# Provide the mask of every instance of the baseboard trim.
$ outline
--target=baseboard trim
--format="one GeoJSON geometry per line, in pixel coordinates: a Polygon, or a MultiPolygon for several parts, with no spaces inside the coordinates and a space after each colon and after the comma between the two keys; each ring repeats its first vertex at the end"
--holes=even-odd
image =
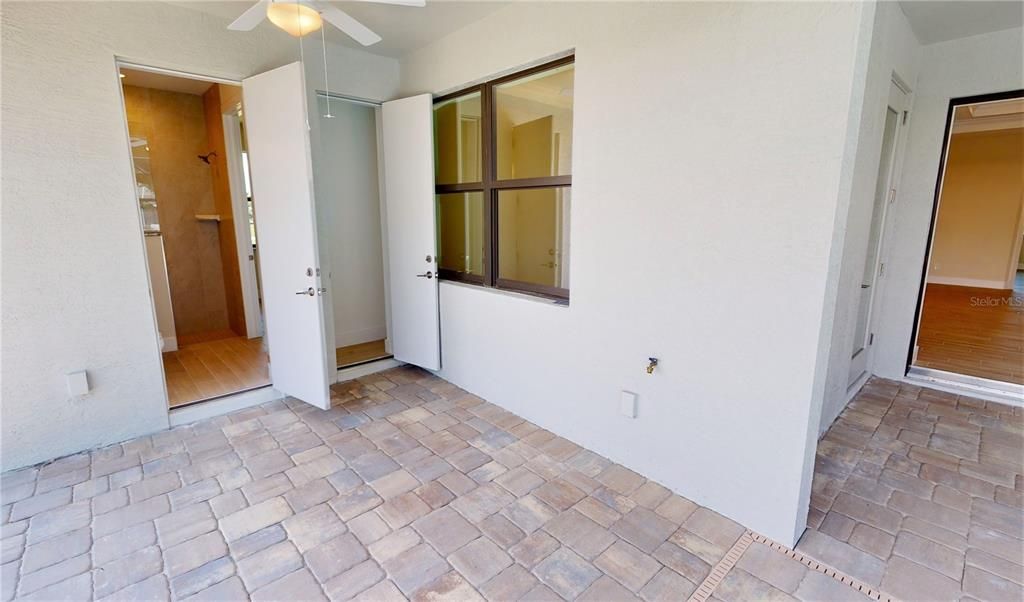
{"type": "Polygon", "coordinates": [[[1003,290],[1007,290],[1006,282],[1002,280],[990,280],[950,277],[931,276],[927,279],[928,284],[933,284],[979,288],[1003,290]]]}

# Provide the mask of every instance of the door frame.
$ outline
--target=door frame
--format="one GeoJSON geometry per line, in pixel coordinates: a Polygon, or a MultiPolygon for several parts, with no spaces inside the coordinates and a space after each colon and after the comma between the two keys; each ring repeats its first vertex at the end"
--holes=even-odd
{"type": "Polygon", "coordinates": [[[954,113],[958,106],[1024,98],[1024,89],[961,97],[951,98],[948,104],[942,144],[926,244],[926,252],[923,259],[910,340],[904,370],[904,376],[909,374],[913,365],[916,345],[918,337],[929,268],[934,242],[934,237],[951,139],[954,113]]]}
{"type": "Polygon", "coordinates": [[[249,228],[247,200],[245,193],[244,169],[242,163],[241,120],[237,114],[222,113],[227,156],[228,173],[232,199],[232,210],[241,280],[245,318],[248,338],[263,337],[263,330],[256,264],[256,255],[259,249],[253,249],[249,228]],[[245,267],[241,264],[245,261],[245,267]]]}
{"type": "Polygon", "coordinates": [[[237,86],[241,87],[241,79],[237,79],[201,74],[172,68],[156,66],[114,54],[112,77],[116,86],[122,118],[123,138],[126,144],[127,157],[129,165],[129,186],[131,201],[138,220],[138,239],[140,246],[150,302],[155,361],[159,367],[165,409],[170,423],[172,412],[179,412],[186,408],[196,408],[216,401],[232,399],[238,396],[246,396],[259,399],[256,403],[267,401],[258,396],[253,396],[253,392],[273,389],[273,383],[260,387],[176,407],[170,408],[166,373],[164,368],[155,305],[152,295],[152,276],[149,270],[146,252],[141,210],[139,210],[130,138],[128,129],[127,112],[123,87],[121,83],[120,72],[122,68],[140,71],[144,71],[183,78],[237,86]]]}
{"type": "MultiPolygon", "coordinates": [[[[911,90],[894,72],[891,77],[884,107],[886,111],[895,108],[897,119],[891,153],[885,171],[886,198],[881,207],[882,214],[879,218],[880,229],[874,256],[873,276],[870,288],[864,338],[861,342],[862,347],[851,355],[847,379],[847,389],[854,388],[864,378],[864,374],[870,372],[873,346],[872,337],[875,330],[874,323],[877,317],[876,305],[880,292],[890,216],[889,206],[895,202],[902,164],[908,129],[907,124],[910,114],[911,90]],[[858,362],[862,362],[863,366],[856,377],[851,378],[853,369],[858,362]],[[894,96],[894,89],[903,96],[898,102],[894,96]]],[[[872,220],[877,199],[872,195],[872,220]]],[[[870,221],[868,236],[870,245],[870,221]]],[[[879,157],[879,164],[885,158],[879,157]]],[[[855,330],[854,337],[859,336],[855,330]]],[[[865,252],[871,252],[869,247],[865,252]]]]}

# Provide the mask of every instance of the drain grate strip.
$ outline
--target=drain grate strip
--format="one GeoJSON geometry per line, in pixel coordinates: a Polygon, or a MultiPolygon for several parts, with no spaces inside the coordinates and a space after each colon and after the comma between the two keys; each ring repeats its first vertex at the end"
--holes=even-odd
{"type": "Polygon", "coordinates": [[[713,592],[725,577],[732,569],[753,541],[753,533],[746,530],[736,543],[731,547],[723,558],[714,566],[709,574],[690,597],[688,602],[706,602],[713,592]]]}
{"type": "Polygon", "coordinates": [[[785,555],[792,559],[802,563],[810,569],[825,575],[856,590],[862,594],[880,602],[898,602],[897,599],[825,564],[759,534],[752,534],[752,540],[765,545],[772,549],[785,555]]]}
{"type": "Polygon", "coordinates": [[[831,567],[766,537],[747,530],[714,567],[709,574],[689,598],[688,602],[706,602],[725,577],[733,568],[750,545],[756,542],[767,546],[771,549],[803,564],[810,569],[820,573],[858,591],[862,594],[880,602],[898,602],[897,599],[831,567]]]}

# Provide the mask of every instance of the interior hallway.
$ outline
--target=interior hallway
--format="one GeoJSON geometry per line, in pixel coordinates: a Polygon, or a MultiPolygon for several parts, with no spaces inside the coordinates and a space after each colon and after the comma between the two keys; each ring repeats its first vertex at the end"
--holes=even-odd
{"type": "Polygon", "coordinates": [[[809,528],[796,548],[812,555],[902,600],[1022,600],[1024,577],[1024,465],[1024,410],[886,380],[872,379],[853,400],[819,443],[812,493],[809,528]]]}
{"type": "Polygon", "coordinates": [[[262,345],[262,338],[234,337],[192,343],[182,346],[176,351],[162,353],[170,407],[177,407],[198,401],[265,386],[270,384],[268,356],[262,345]]]}
{"type": "MultiPolygon", "coordinates": [[[[669,491],[664,487],[418,369],[405,367],[332,386],[333,409],[324,412],[290,398],[3,475],[3,601],[16,596],[151,599],[201,594],[202,599],[423,599],[443,594],[460,600],[575,599],[604,600],[682,600],[695,592],[729,550],[746,541],[749,546],[713,590],[711,600],[791,599],[812,600],[869,600],[853,587],[768,545],[751,543],[744,527],[669,491]]],[[[1007,408],[915,390],[878,380],[871,382],[821,444],[811,519],[818,529],[805,536],[801,547],[866,582],[905,595],[908,587],[944,587],[990,600],[994,593],[1020,594],[1012,569],[1019,577],[1021,477],[1004,465],[1021,449],[1022,415],[1007,408]],[[963,580],[943,577],[925,566],[953,573],[955,561],[967,565],[963,580]],[[917,533],[952,546],[943,555],[917,533]]]]}
{"type": "Polygon", "coordinates": [[[913,365],[1024,385],[1024,280],[1019,272],[1014,290],[1006,291],[935,284],[927,284],[918,338],[918,355],[913,365]]]}

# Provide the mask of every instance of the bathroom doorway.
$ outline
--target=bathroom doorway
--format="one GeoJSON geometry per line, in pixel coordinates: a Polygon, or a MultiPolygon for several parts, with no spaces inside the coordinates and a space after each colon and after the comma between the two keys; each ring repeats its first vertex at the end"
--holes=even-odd
{"type": "Polygon", "coordinates": [[[194,77],[136,65],[118,64],[138,200],[163,363],[169,406],[175,408],[270,385],[269,359],[263,333],[262,307],[257,265],[259,257],[255,231],[255,209],[249,180],[241,86],[236,83],[194,77]]]}

